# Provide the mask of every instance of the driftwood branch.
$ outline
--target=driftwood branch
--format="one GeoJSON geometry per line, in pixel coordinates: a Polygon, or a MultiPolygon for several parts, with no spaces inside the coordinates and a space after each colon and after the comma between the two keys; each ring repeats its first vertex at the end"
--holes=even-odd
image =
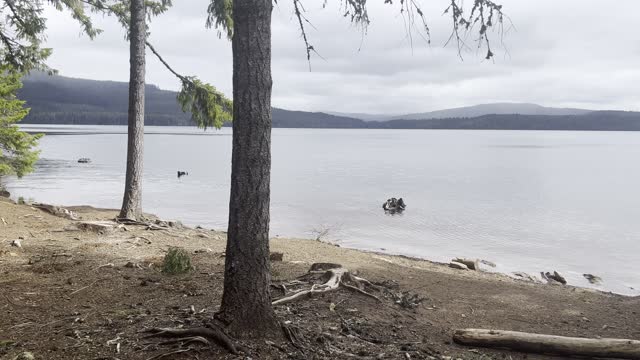
{"type": "Polygon", "coordinates": [[[640,359],[640,341],[625,339],[612,339],[604,338],[600,339],[568,337],[509,331],[480,329],[460,329],[455,331],[453,338],[454,342],[463,345],[497,348],[504,348],[523,352],[569,356],[578,356],[632,359],[640,359]]]}

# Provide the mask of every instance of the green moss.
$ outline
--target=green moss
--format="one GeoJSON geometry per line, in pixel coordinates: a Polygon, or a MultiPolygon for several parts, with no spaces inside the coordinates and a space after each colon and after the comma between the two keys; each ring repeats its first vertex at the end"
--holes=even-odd
{"type": "Polygon", "coordinates": [[[181,274],[189,272],[193,269],[190,256],[184,249],[178,248],[170,248],[165,256],[163,261],[162,272],[168,274],[174,275],[177,274],[181,274]]]}

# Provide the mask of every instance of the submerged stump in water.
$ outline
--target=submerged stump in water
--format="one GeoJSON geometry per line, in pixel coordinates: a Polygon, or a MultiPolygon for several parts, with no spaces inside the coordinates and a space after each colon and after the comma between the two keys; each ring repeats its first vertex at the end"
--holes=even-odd
{"type": "Polygon", "coordinates": [[[386,212],[391,214],[398,213],[399,213],[405,210],[406,206],[402,198],[397,199],[395,198],[389,198],[382,206],[385,211],[386,212]]]}

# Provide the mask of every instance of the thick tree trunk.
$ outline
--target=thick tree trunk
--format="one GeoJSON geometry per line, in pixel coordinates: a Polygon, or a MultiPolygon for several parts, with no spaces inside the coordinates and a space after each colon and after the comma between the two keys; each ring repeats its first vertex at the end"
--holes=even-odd
{"type": "Polygon", "coordinates": [[[268,335],[276,328],[277,322],[272,308],[270,292],[269,234],[270,176],[271,156],[270,152],[271,136],[271,22],[272,0],[233,0],[234,23],[233,50],[233,142],[231,188],[223,299],[217,318],[228,324],[228,329],[237,336],[258,337],[268,335]]]}
{"type": "Polygon", "coordinates": [[[144,123],[145,89],[145,51],[146,29],[146,18],[144,0],[131,0],[130,47],[130,69],[129,92],[127,162],[124,197],[120,217],[138,220],[142,217],[142,190],[144,123]]]}

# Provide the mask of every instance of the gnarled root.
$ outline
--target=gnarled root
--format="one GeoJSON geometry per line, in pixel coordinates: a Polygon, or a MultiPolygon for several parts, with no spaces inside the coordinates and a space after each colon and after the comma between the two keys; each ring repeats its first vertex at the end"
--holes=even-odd
{"type": "Polygon", "coordinates": [[[238,349],[231,339],[226,334],[216,327],[210,324],[208,327],[203,327],[187,329],[157,328],[153,328],[145,331],[145,332],[151,333],[144,338],[156,337],[169,338],[173,339],[160,344],[167,344],[178,343],[184,345],[198,342],[210,346],[212,341],[228,350],[231,354],[238,354],[238,349]]]}
{"type": "MultiPolygon", "coordinates": [[[[322,282],[313,284],[310,289],[293,291],[291,295],[283,297],[272,302],[273,305],[278,305],[294,301],[298,299],[316,294],[329,292],[337,290],[342,287],[375,299],[381,301],[377,296],[365,290],[368,287],[378,290],[380,289],[367,280],[356,276],[350,273],[348,269],[344,268],[337,264],[326,264],[313,264],[309,272],[301,278],[308,278],[319,277],[322,282]]],[[[299,285],[301,282],[297,280],[294,283],[283,285],[283,290],[292,285],[299,285]]]]}

